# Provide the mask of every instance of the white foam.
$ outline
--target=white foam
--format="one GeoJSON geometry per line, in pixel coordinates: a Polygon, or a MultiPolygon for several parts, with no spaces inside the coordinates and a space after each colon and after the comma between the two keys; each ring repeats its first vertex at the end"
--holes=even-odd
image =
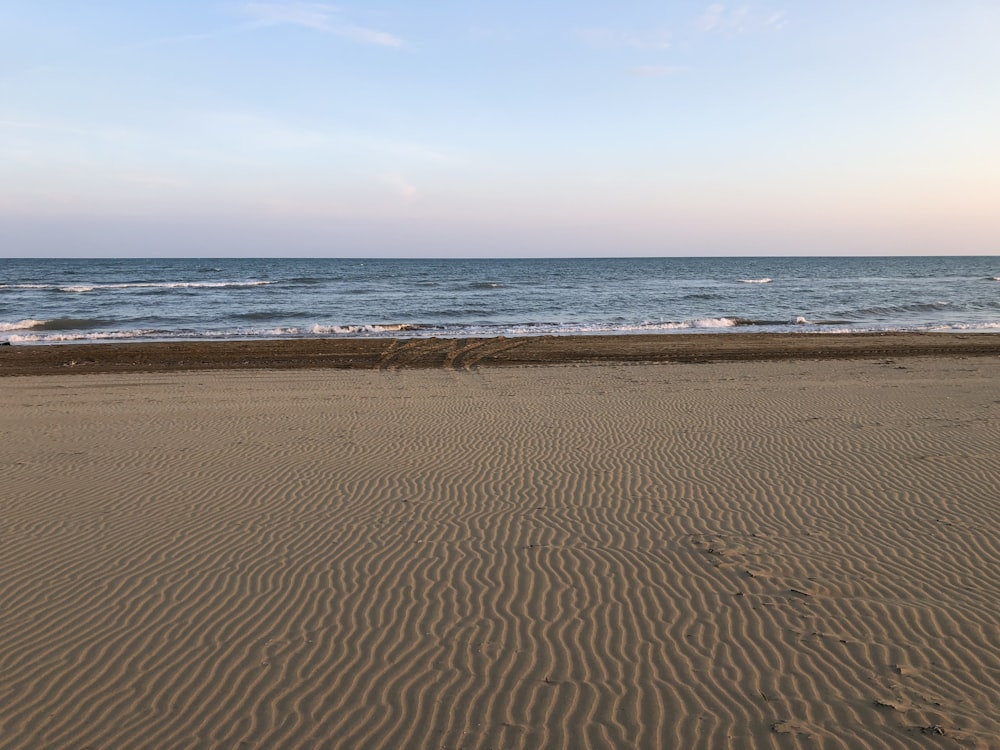
{"type": "Polygon", "coordinates": [[[226,288],[233,287],[253,287],[270,285],[277,282],[262,280],[247,280],[245,281],[198,282],[148,282],[95,284],[62,285],[44,284],[1,284],[0,288],[13,289],[24,289],[57,290],[69,293],[85,293],[97,290],[144,289],[226,288]]]}
{"type": "MultiPolygon", "coordinates": [[[[678,330],[691,328],[692,324],[688,322],[648,322],[636,325],[616,324],[584,325],[572,326],[558,326],[544,329],[559,333],[603,334],[621,332],[641,332],[678,330]]],[[[529,334],[539,332],[538,328],[510,328],[512,332],[529,334]]]]}
{"type": "Polygon", "coordinates": [[[736,326],[738,321],[730,318],[721,317],[723,318],[709,318],[696,320],[692,322],[693,327],[698,328],[720,328],[736,326]]]}
{"type": "Polygon", "coordinates": [[[333,334],[344,335],[362,333],[383,333],[412,331],[416,330],[416,326],[409,324],[388,324],[380,325],[376,324],[364,325],[346,325],[344,326],[315,324],[309,329],[312,334],[333,334]]]}
{"type": "Polygon", "coordinates": [[[234,333],[239,336],[264,337],[276,336],[280,337],[287,336],[295,336],[300,335],[301,331],[298,327],[275,327],[271,328],[256,328],[239,330],[234,332],[221,332],[219,335],[225,338],[230,337],[234,333]]]}
{"type": "Polygon", "coordinates": [[[129,331],[114,331],[79,333],[22,334],[14,334],[9,337],[10,342],[23,343],[60,343],[78,341],[91,341],[125,339],[136,339],[146,337],[156,333],[151,330],[133,330],[129,331]]]}
{"type": "Polygon", "coordinates": [[[0,331],[5,331],[28,330],[44,324],[46,321],[31,319],[27,319],[15,322],[0,322],[0,331]]]}
{"type": "Polygon", "coordinates": [[[622,327],[622,330],[677,330],[691,328],[691,323],[687,322],[668,322],[666,323],[650,323],[635,327],[622,327]]]}
{"type": "Polygon", "coordinates": [[[238,287],[253,287],[270,285],[276,283],[271,281],[251,280],[252,281],[234,282],[179,282],[124,285],[119,286],[110,285],[106,288],[123,288],[126,286],[146,286],[164,288],[215,288],[238,287]]]}
{"type": "Polygon", "coordinates": [[[800,325],[815,325],[815,323],[802,316],[798,316],[795,320],[795,324],[800,325]]]}
{"type": "Polygon", "coordinates": [[[754,284],[764,284],[771,283],[773,280],[767,277],[756,279],[741,279],[739,283],[754,284]]]}
{"type": "Polygon", "coordinates": [[[995,330],[1000,329],[1000,322],[984,322],[982,323],[973,323],[963,324],[959,323],[936,326],[931,328],[931,330],[941,331],[950,330],[961,330],[965,331],[986,330],[995,330]]]}

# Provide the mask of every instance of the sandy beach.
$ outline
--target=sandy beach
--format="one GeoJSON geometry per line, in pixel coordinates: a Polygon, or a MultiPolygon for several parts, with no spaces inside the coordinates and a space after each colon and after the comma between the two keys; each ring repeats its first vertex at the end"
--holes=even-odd
{"type": "Polygon", "coordinates": [[[331,348],[287,345],[4,347],[0,357],[1,377],[0,448],[0,748],[52,748],[903,748],[1000,747],[1000,345],[997,336],[824,337],[797,350],[781,337],[678,336],[580,340],[360,341],[331,348]]]}

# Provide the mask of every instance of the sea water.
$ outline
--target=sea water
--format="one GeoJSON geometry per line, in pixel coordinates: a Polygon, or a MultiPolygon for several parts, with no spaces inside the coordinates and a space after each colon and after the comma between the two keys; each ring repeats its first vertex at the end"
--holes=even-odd
{"type": "Polygon", "coordinates": [[[980,257],[492,259],[461,260],[307,259],[0,259],[0,338],[13,344],[93,341],[341,337],[437,337],[640,333],[923,331],[1000,331],[1000,258],[980,257]]]}

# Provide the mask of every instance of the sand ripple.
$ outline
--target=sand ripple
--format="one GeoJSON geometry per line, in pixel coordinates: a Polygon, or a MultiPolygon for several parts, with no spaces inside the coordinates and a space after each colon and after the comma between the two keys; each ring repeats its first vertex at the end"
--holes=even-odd
{"type": "Polygon", "coordinates": [[[386,352],[379,372],[244,373],[25,379],[5,382],[9,399],[0,424],[0,601],[0,746],[7,748],[357,748],[914,747],[996,747],[1000,731],[1000,493],[1000,364],[989,359],[863,362],[537,368],[464,372],[481,357],[511,343],[496,340],[465,349],[427,341],[386,352]],[[402,362],[429,355],[450,357],[449,371],[393,371],[402,362]]]}

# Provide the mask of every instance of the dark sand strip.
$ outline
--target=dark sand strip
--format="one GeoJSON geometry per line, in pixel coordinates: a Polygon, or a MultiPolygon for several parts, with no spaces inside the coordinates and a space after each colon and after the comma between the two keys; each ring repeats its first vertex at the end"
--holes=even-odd
{"type": "Polygon", "coordinates": [[[504,337],[453,339],[426,338],[406,339],[319,339],[10,346],[0,347],[0,376],[78,373],[117,373],[163,371],[332,368],[354,370],[436,368],[467,370],[485,366],[523,366],[582,363],[690,362],[816,359],[855,359],[941,355],[954,356],[1000,356],[1000,333],[797,334],[727,334],[504,337]]]}

